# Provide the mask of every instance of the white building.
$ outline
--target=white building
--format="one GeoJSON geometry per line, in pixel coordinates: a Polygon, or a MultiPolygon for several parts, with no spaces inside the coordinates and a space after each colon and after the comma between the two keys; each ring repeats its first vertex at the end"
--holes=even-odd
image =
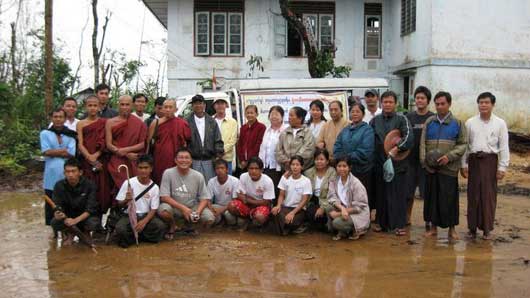
{"type": "MultiPolygon", "coordinates": [[[[453,111],[464,119],[477,112],[475,101],[479,92],[492,91],[497,97],[497,113],[507,119],[508,125],[516,130],[529,131],[530,95],[530,1],[524,0],[420,0],[369,0],[291,1],[293,10],[312,21],[321,47],[336,46],[335,64],[352,67],[351,77],[381,77],[389,80],[393,90],[398,93],[403,104],[407,105],[415,86],[424,85],[435,91],[448,91],[454,96],[453,111]]],[[[251,55],[262,57],[265,72],[254,72],[254,77],[275,78],[308,78],[307,59],[303,57],[302,42],[280,15],[279,0],[143,0],[147,6],[168,30],[168,78],[170,96],[197,92],[197,82],[210,79],[214,68],[221,85],[237,87],[239,81],[250,78],[247,62],[251,55]]]]}

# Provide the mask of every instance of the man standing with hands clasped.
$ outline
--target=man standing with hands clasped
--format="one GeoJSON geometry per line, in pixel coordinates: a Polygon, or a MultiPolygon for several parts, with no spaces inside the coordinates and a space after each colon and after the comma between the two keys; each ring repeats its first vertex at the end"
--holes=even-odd
{"type": "Polygon", "coordinates": [[[509,162],[510,154],[508,140],[508,130],[505,121],[492,113],[497,98],[490,92],[484,92],[479,95],[477,99],[479,114],[466,121],[466,128],[468,144],[467,150],[462,161],[462,167],[461,172],[463,177],[468,178],[468,186],[467,190],[468,204],[467,215],[469,234],[469,238],[475,238],[477,228],[483,231],[483,239],[492,240],[491,232],[494,228],[494,224],[497,195],[497,181],[504,178],[509,162]]]}

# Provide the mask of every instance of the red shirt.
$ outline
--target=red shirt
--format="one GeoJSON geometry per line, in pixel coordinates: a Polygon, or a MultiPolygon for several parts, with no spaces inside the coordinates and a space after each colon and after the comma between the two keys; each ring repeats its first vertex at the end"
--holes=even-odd
{"type": "Polygon", "coordinates": [[[257,121],[251,125],[247,123],[242,126],[240,130],[240,134],[238,142],[237,141],[236,151],[239,161],[248,161],[251,157],[258,156],[261,143],[266,129],[265,125],[261,123],[257,121]]]}

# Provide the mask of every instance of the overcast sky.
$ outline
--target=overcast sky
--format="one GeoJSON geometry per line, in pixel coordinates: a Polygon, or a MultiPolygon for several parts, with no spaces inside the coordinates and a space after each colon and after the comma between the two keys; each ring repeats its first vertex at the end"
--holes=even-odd
{"type": "MultiPolygon", "coordinates": [[[[154,61],[164,58],[166,54],[166,43],[167,33],[165,29],[145,6],[141,0],[99,0],[98,7],[100,29],[103,24],[106,12],[110,11],[111,15],[107,30],[104,47],[108,49],[117,50],[126,54],[129,59],[137,59],[140,51],[140,41],[144,41],[140,59],[149,65],[141,69],[141,76],[145,81],[150,77],[156,79],[158,64],[154,61]]],[[[81,89],[92,86],[93,77],[92,62],[92,49],[91,36],[93,28],[93,22],[91,8],[91,0],[54,0],[53,31],[55,43],[62,46],[61,56],[69,60],[73,73],[79,64],[78,53],[82,35],[83,37],[83,44],[81,56],[82,67],[81,74],[81,89]],[[81,33],[85,24],[87,24],[83,35],[81,33]]],[[[44,23],[44,0],[22,0],[24,15],[19,21],[19,30],[27,30],[33,28],[42,28],[44,23]]],[[[0,0],[0,32],[1,46],[4,50],[9,47],[10,30],[9,23],[15,21],[19,0],[0,0]]],[[[163,83],[166,90],[168,83],[163,83]]]]}

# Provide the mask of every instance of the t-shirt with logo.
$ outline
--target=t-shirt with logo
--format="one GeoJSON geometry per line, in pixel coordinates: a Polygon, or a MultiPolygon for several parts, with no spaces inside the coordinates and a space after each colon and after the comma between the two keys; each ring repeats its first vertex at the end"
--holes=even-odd
{"type": "Polygon", "coordinates": [[[435,114],[429,111],[424,115],[419,115],[416,111],[412,111],[414,112],[407,113],[406,117],[407,117],[412,127],[413,132],[414,136],[414,145],[409,156],[409,160],[415,165],[419,165],[419,150],[421,138],[422,131],[425,123],[428,118],[435,114]]]}
{"type": "Polygon", "coordinates": [[[201,199],[211,199],[211,195],[206,185],[203,175],[196,170],[190,169],[186,175],[181,175],[175,166],[164,171],[162,178],[160,190],[160,196],[169,196],[173,199],[189,208],[197,206],[201,199]]]}
{"type": "Polygon", "coordinates": [[[209,191],[213,197],[212,199],[214,204],[217,204],[223,206],[227,206],[229,202],[233,199],[238,197],[239,180],[231,175],[228,175],[228,179],[225,183],[221,185],[217,177],[214,177],[210,179],[207,186],[209,191]]]}
{"type": "Polygon", "coordinates": [[[258,181],[253,181],[248,173],[243,173],[240,177],[239,193],[247,195],[257,200],[261,200],[263,199],[267,200],[271,200],[275,199],[274,184],[271,178],[264,174],[263,173],[258,181]]]}
{"type": "MultiPolygon", "coordinates": [[[[158,209],[160,201],[159,196],[159,187],[155,184],[151,189],[135,202],[136,206],[136,212],[139,214],[143,214],[147,213],[151,210],[155,210],[158,209]]],[[[132,198],[133,200],[147,188],[150,184],[155,182],[150,181],[147,185],[140,183],[137,177],[130,178],[130,185],[132,189],[132,198]]],[[[116,197],[116,201],[121,201],[125,200],[128,187],[128,181],[126,180],[122,185],[116,197]]]]}
{"type": "Polygon", "coordinates": [[[282,177],[278,185],[278,188],[285,191],[285,197],[282,205],[286,207],[297,207],[302,200],[303,195],[307,195],[311,196],[313,192],[311,183],[310,179],[302,175],[298,178],[294,180],[293,176],[289,176],[289,178],[282,177]]]}

